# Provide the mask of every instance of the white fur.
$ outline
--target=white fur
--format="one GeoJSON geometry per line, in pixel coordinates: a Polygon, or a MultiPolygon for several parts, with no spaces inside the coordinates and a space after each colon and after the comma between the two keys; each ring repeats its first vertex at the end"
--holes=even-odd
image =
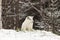
{"type": "Polygon", "coordinates": [[[33,29],[33,16],[27,16],[25,20],[22,24],[22,26],[21,30],[24,31],[32,31],[33,29]]]}

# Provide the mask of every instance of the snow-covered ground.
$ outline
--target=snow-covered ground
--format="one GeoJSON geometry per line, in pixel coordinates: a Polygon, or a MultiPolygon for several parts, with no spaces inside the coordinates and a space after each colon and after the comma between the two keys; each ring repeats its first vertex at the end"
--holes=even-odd
{"type": "Polygon", "coordinates": [[[25,32],[21,31],[17,32],[14,30],[1,29],[0,32],[0,40],[60,40],[60,36],[54,34],[50,32],[42,31],[37,30],[32,32],[33,31],[29,32],[27,31],[25,32]]]}

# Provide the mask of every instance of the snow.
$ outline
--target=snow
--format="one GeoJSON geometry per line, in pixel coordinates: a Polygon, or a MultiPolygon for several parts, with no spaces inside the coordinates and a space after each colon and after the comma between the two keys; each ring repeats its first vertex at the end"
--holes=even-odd
{"type": "Polygon", "coordinates": [[[0,40],[60,40],[60,36],[54,34],[50,32],[44,31],[34,30],[36,31],[31,31],[27,32],[29,31],[22,32],[24,31],[15,32],[17,31],[13,30],[1,29],[0,32],[0,40]]]}

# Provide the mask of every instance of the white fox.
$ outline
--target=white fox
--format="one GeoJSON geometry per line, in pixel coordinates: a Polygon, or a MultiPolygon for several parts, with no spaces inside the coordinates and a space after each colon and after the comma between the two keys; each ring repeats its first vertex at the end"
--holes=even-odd
{"type": "Polygon", "coordinates": [[[24,31],[33,31],[33,16],[27,16],[25,20],[22,24],[22,26],[21,30],[24,31]]]}

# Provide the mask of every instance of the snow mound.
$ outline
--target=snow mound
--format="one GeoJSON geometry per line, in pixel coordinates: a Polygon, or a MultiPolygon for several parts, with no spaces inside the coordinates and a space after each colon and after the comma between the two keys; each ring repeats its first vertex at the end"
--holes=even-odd
{"type": "Polygon", "coordinates": [[[22,31],[17,32],[14,30],[1,29],[0,32],[0,40],[60,40],[60,36],[54,34],[50,32],[42,31],[38,30],[34,31],[27,32],[29,31],[24,32],[22,31]]]}

